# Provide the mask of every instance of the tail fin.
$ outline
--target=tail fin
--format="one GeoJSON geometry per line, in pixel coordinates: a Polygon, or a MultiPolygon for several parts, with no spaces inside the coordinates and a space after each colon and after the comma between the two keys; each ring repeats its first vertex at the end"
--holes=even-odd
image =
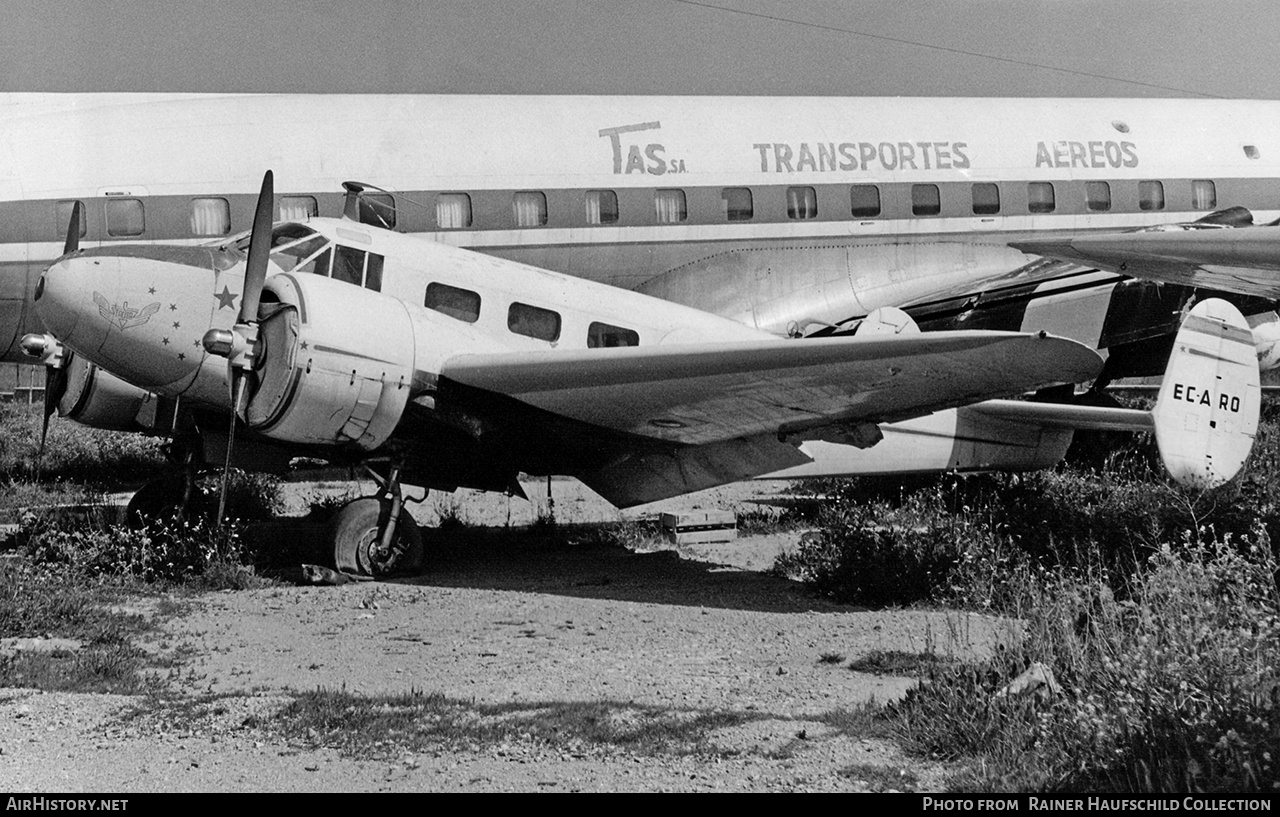
{"type": "Polygon", "coordinates": [[[1230,480],[1240,471],[1250,453],[1257,429],[1261,395],[1259,371],[1253,335],[1244,317],[1234,306],[1220,299],[1206,299],[1192,309],[1178,331],[1153,414],[1157,444],[1166,470],[1181,484],[1211,489],[1230,480]]]}

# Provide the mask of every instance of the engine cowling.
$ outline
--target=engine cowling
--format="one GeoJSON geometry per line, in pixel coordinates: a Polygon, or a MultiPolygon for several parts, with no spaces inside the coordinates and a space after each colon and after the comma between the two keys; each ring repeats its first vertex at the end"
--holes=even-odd
{"type": "Polygon", "coordinates": [[[281,303],[267,307],[259,329],[261,345],[244,419],[252,429],[273,439],[304,445],[352,447],[371,452],[385,443],[399,422],[412,391],[417,346],[413,321],[404,302],[389,296],[319,276],[276,275],[268,287],[281,303]]]}
{"type": "Polygon", "coordinates": [[[144,406],[155,397],[148,392],[129,384],[94,364],[74,356],[67,366],[67,387],[58,404],[59,415],[91,427],[124,431],[140,430],[139,416],[144,406]]]}

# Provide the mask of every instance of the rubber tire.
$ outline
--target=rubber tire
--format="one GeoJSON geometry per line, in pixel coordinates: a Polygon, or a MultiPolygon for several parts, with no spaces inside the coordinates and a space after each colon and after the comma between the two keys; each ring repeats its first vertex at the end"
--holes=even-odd
{"type": "Polygon", "coordinates": [[[379,579],[400,575],[414,575],[421,570],[425,556],[422,532],[407,510],[403,510],[396,528],[396,543],[408,547],[398,562],[388,564],[374,560],[369,553],[369,548],[378,541],[380,522],[389,511],[389,500],[380,500],[374,497],[366,497],[349,502],[333,517],[328,529],[328,539],[331,546],[335,568],[340,572],[357,576],[379,579]]]}
{"type": "Polygon", "coordinates": [[[167,523],[176,518],[180,513],[183,499],[184,487],[182,480],[162,479],[147,483],[135,493],[128,503],[126,511],[126,525],[134,529],[142,529],[152,522],[167,523]]]}

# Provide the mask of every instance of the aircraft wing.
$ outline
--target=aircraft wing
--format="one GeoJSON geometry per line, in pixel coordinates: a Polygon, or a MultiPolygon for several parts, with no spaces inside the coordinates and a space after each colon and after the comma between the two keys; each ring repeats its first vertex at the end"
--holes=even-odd
{"type": "Polygon", "coordinates": [[[511,397],[552,413],[611,430],[676,444],[700,446],[764,434],[782,436],[833,424],[885,423],[994,397],[1015,395],[1051,384],[1086,381],[1096,376],[1102,364],[1096,352],[1079,343],[1051,336],[1001,332],[966,331],[884,336],[758,341],[537,352],[464,354],[446,360],[440,378],[511,397]]]}
{"type": "Polygon", "coordinates": [[[1280,296],[1280,226],[1258,226],[1252,227],[1160,230],[1080,236],[1068,239],[1013,242],[1010,246],[1027,253],[1090,265],[1144,279],[1273,299],[1280,296]]]}

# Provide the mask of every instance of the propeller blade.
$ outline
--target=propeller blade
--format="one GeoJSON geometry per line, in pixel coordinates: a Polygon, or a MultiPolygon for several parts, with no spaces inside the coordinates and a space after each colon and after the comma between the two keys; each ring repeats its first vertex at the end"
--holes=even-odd
{"type": "Polygon", "coordinates": [[[69,378],[68,369],[71,363],[72,353],[68,351],[61,367],[46,366],[43,421],[37,456],[36,473],[36,479],[39,483],[42,478],[42,463],[51,417],[57,411],[59,402],[66,392],[69,378]]]}
{"type": "Polygon", "coordinates": [[[229,473],[232,461],[236,421],[242,406],[246,383],[248,378],[246,373],[233,369],[232,373],[233,381],[233,402],[228,431],[227,447],[222,478],[220,488],[219,505],[216,519],[216,527],[221,529],[225,516],[226,505],[229,480],[229,473]]]}
{"type": "Polygon", "coordinates": [[[79,247],[80,231],[82,220],[82,203],[77,200],[73,205],[72,211],[67,230],[64,246],[64,255],[72,253],[77,251],[79,247]]]}
{"type": "Polygon", "coordinates": [[[264,176],[254,217],[246,267],[244,287],[237,323],[253,323],[257,321],[260,298],[265,282],[273,221],[274,199],[272,171],[268,170],[264,176]]]}

